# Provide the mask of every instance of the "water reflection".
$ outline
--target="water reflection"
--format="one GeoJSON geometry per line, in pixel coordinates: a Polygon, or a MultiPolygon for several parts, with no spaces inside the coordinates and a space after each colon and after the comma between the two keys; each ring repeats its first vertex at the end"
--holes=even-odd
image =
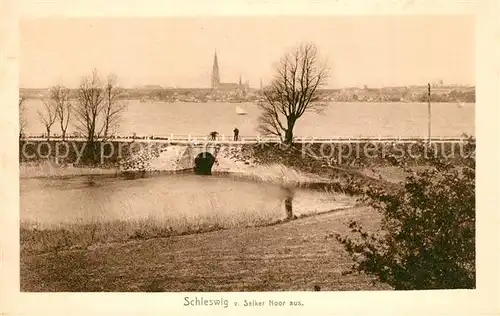
{"type": "Polygon", "coordinates": [[[284,190],[286,195],[285,194],[284,205],[285,203],[286,218],[287,220],[294,219],[295,215],[294,217],[293,210],[293,201],[294,191],[291,187],[287,186],[284,186],[283,189],[284,190]]]}

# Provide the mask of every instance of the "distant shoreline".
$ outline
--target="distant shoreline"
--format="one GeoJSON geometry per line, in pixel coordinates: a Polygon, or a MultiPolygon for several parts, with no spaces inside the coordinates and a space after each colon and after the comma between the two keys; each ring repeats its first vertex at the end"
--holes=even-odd
{"type": "MultiPolygon", "coordinates": [[[[237,90],[215,90],[208,88],[159,88],[149,88],[123,89],[123,99],[133,100],[137,100],[145,102],[193,102],[198,103],[215,102],[228,102],[232,103],[255,102],[263,101],[262,90],[252,88],[244,92],[237,90]]],[[[382,102],[386,103],[397,102],[411,103],[420,102],[427,102],[428,95],[427,86],[406,86],[408,87],[362,88],[326,89],[317,90],[317,93],[321,102],[359,102],[363,103],[382,102]]],[[[431,88],[431,102],[441,103],[446,102],[452,103],[456,102],[475,103],[476,99],[476,95],[475,86],[440,86],[431,88]]],[[[47,97],[48,88],[38,89],[20,88],[20,95],[29,99],[43,98],[47,97]]],[[[72,95],[76,94],[77,89],[69,89],[72,95]]]]}
{"type": "MultiPolygon", "coordinates": [[[[131,101],[139,101],[139,103],[196,103],[202,103],[200,104],[208,103],[231,104],[247,103],[251,103],[255,104],[260,101],[244,101],[240,102],[222,101],[216,101],[212,100],[208,101],[174,101],[156,100],[152,100],[142,101],[138,98],[128,98],[122,100],[131,101]]],[[[418,104],[427,105],[427,102],[421,101],[369,101],[363,100],[365,101],[321,101],[330,104],[350,104],[354,103],[359,104],[418,104]]],[[[457,101],[432,101],[431,103],[447,104],[452,105],[456,107],[457,101]]],[[[26,100],[41,100],[44,98],[38,97],[26,97],[26,100]]],[[[477,102],[464,102],[458,101],[465,105],[475,105],[477,102]]],[[[76,100],[75,98],[70,100],[76,100]]]]}

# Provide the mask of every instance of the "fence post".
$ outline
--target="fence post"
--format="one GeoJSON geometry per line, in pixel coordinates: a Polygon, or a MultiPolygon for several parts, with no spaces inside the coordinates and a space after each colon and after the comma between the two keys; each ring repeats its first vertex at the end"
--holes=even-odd
{"type": "Polygon", "coordinates": [[[428,85],[428,141],[430,144],[431,140],[431,104],[430,100],[431,92],[431,86],[429,82],[428,85]]]}

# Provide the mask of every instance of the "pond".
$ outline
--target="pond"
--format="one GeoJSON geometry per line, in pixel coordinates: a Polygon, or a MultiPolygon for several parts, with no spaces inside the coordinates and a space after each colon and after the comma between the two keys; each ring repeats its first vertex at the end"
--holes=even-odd
{"type": "Polygon", "coordinates": [[[201,176],[190,174],[160,174],[138,179],[128,180],[115,176],[105,175],[20,179],[21,213],[21,222],[26,225],[34,225],[39,229],[69,225],[98,223],[118,221],[133,222],[147,221],[176,227],[192,223],[216,224],[223,227],[246,226],[272,222],[286,217],[285,200],[293,193],[293,203],[294,215],[319,213],[353,205],[353,198],[342,195],[305,189],[285,189],[280,185],[233,177],[229,175],[201,176]]]}

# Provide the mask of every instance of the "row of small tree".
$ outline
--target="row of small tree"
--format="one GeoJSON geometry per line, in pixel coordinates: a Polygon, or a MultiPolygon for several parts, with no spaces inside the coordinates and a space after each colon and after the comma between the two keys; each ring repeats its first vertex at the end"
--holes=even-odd
{"type": "MultiPolygon", "coordinates": [[[[98,141],[104,141],[115,132],[118,127],[120,119],[126,107],[122,97],[124,92],[117,84],[117,77],[113,74],[108,75],[105,81],[101,79],[95,68],[91,75],[82,77],[80,85],[77,89],[72,90],[62,85],[57,85],[50,88],[47,96],[43,98],[43,108],[37,111],[38,116],[46,131],[47,140],[49,141],[54,124],[58,123],[61,131],[62,141],[66,140],[68,128],[71,122],[76,131],[87,140],[87,149],[95,156],[98,141]]],[[[22,96],[19,99],[19,120],[20,132],[19,137],[22,138],[27,124],[26,115],[26,98],[22,96]]]]}
{"type": "MultiPolygon", "coordinates": [[[[50,88],[48,96],[43,98],[43,108],[37,113],[41,122],[45,128],[47,138],[49,141],[54,124],[58,123],[60,127],[62,139],[66,140],[68,128],[71,122],[75,129],[90,142],[100,139],[106,139],[115,131],[118,126],[121,116],[125,109],[125,104],[122,100],[123,90],[118,87],[117,83],[117,79],[114,74],[110,74],[103,83],[97,72],[94,68],[91,75],[82,78],[80,86],[75,90],[71,90],[62,85],[57,85],[50,88]]],[[[26,119],[25,112],[26,110],[25,99],[22,95],[19,99],[20,135],[21,138],[26,127],[26,119]]]]}

